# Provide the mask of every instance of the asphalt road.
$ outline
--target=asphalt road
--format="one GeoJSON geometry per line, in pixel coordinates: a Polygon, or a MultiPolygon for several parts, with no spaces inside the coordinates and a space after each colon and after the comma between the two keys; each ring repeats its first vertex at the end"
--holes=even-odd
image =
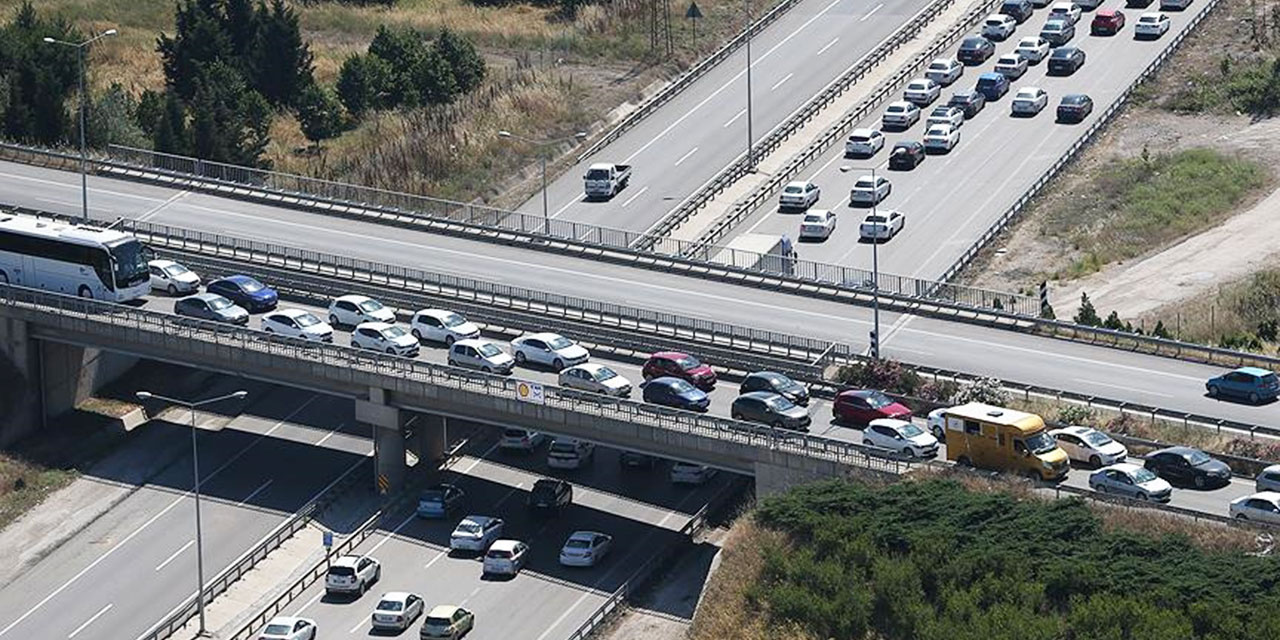
{"type": "MultiPolygon", "coordinates": [[[[662,311],[693,318],[715,320],[783,333],[843,342],[865,350],[873,319],[870,308],[569,257],[361,222],[122,181],[91,178],[90,202],[97,220],[126,216],[187,228],[456,275],[582,298],[662,311]]],[[[1220,372],[1220,368],[963,323],[881,312],[882,355],[908,363],[926,365],[1220,418],[1273,426],[1280,424],[1276,405],[1251,406],[1206,398],[1203,381],[1220,372]]],[[[79,183],[76,174],[0,162],[0,202],[71,214],[79,213],[79,183]]]]}
{"type": "MultiPolygon", "coordinates": [[[[801,259],[872,269],[872,244],[859,241],[858,225],[871,208],[849,206],[849,190],[859,177],[873,172],[889,177],[893,192],[877,207],[902,211],[907,218],[903,232],[879,247],[879,268],[884,272],[936,280],[1058,159],[1123,91],[1152,62],[1205,5],[1197,2],[1184,12],[1170,12],[1172,27],[1160,40],[1134,40],[1133,26],[1142,10],[1124,9],[1128,22],[1117,36],[1090,36],[1088,26],[1094,12],[1085,12],[1077,25],[1077,34],[1069,44],[1081,48],[1088,56],[1083,67],[1070,76],[1048,76],[1046,61],[1030,68],[1020,79],[1013,81],[1007,95],[992,103],[960,128],[960,142],[948,155],[932,155],[912,171],[888,171],[888,154],[895,142],[922,139],[931,107],[945,103],[956,91],[972,89],[980,73],[993,71],[997,57],[1014,51],[1020,38],[1037,34],[1049,9],[1039,9],[1005,41],[997,44],[996,55],[982,65],[971,67],[929,107],[923,109],[920,121],[904,132],[886,132],[885,148],[871,158],[845,158],[843,142],[833,148],[797,179],[812,181],[823,190],[816,208],[837,211],[837,229],[829,239],[796,246],[801,259]],[[1068,93],[1088,93],[1095,102],[1094,112],[1079,124],[1056,124],[1054,110],[1060,99],[1068,93]],[[1040,87],[1049,93],[1049,106],[1032,118],[1011,116],[1012,97],[1022,87],[1040,87]]],[[[763,206],[735,232],[798,236],[802,212],[779,211],[774,200],[763,206]]],[[[880,129],[881,109],[858,126],[880,129]]],[[[1123,8],[1123,0],[1108,0],[1102,8],[1123,8]]],[[[954,57],[958,44],[945,55],[954,57]]]]}
{"type": "MultiPolygon", "coordinates": [[[[746,50],[741,48],[656,112],[584,162],[574,166],[548,186],[549,215],[553,218],[644,232],[746,151],[748,133],[746,113],[746,50]],[[583,202],[583,176],[591,162],[610,162],[634,166],[630,186],[607,202],[583,202]]],[[[928,0],[803,0],[752,40],[752,128],[755,141],[767,134],[926,5],[928,0]]],[[[537,193],[519,209],[527,213],[542,214],[542,195],[537,193]]],[[[517,132],[532,137],[537,133],[517,132]]]]}
{"type": "MultiPolygon", "coordinates": [[[[669,482],[665,464],[651,470],[623,470],[617,462],[617,451],[598,449],[590,468],[571,471],[547,470],[545,446],[527,456],[494,451],[457,461],[446,476],[466,493],[468,513],[502,518],[505,522],[503,537],[523,540],[532,547],[531,563],[513,579],[483,579],[479,557],[448,554],[448,537],[461,516],[429,521],[415,517],[412,504],[385,517],[383,530],[367,539],[356,552],[375,556],[383,565],[381,582],[360,598],[324,596],[322,582],[296,598],[286,612],[315,619],[322,637],[372,637],[368,620],[382,593],[407,590],[423,597],[428,610],[438,604],[455,604],[471,609],[477,616],[477,628],[468,638],[498,638],[514,640],[544,640],[564,638],[581,625],[612,591],[641,568],[642,564],[680,538],[678,531],[696,512],[724,490],[731,474],[720,473],[702,487],[676,486],[669,482]],[[595,568],[572,569],[558,566],[558,552],[567,536],[575,530],[596,530],[614,536],[614,550],[595,568]],[[573,505],[552,518],[530,514],[525,504],[529,489],[538,477],[561,476],[574,483],[573,505]]],[[[401,637],[417,637],[420,619],[401,637]]]]}
{"type": "MultiPolygon", "coordinates": [[[[107,639],[128,640],[139,636],[195,592],[196,568],[190,458],[187,454],[0,590],[0,638],[20,640],[107,639]]],[[[203,539],[206,580],[213,577],[372,451],[368,440],[351,434],[355,426],[350,401],[279,387],[250,406],[253,413],[238,416],[218,432],[200,431],[203,539]]],[[[148,429],[184,429],[187,427],[154,422],[148,429]]]]}

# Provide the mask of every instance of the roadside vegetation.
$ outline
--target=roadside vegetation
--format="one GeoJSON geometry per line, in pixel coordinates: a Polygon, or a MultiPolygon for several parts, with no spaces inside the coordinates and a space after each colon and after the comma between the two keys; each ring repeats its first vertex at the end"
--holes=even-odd
{"type": "Polygon", "coordinates": [[[1173,638],[1188,639],[1273,637],[1280,632],[1280,592],[1273,579],[1275,559],[1247,555],[1254,536],[1241,531],[1153,513],[1133,516],[1121,510],[1090,506],[1080,499],[1052,500],[1033,496],[1022,483],[943,473],[889,484],[834,481],[805,486],[766,500],[735,526],[692,628],[693,639],[818,638],[909,640],[1113,638],[1173,638]]]}
{"type": "Polygon", "coordinates": [[[69,484],[77,475],[75,471],[61,468],[51,468],[21,455],[6,451],[0,453],[0,530],[59,489],[69,484]]]}
{"type": "MultiPolygon", "coordinates": [[[[714,49],[747,23],[743,2],[702,0],[696,40],[682,4],[657,5],[639,0],[592,2],[581,0],[388,0],[384,1],[210,0],[43,0],[33,5],[17,0],[0,0],[0,17],[30,15],[42,22],[7,57],[36,59],[40,68],[58,79],[38,110],[56,124],[38,131],[4,128],[7,139],[44,144],[74,144],[75,51],[39,42],[44,35],[72,41],[114,27],[120,35],[97,42],[90,53],[90,144],[139,146],[386,188],[469,200],[479,198],[510,206],[532,190],[520,177],[544,152],[553,161],[571,150],[571,145],[541,148],[497,137],[501,128],[535,138],[558,138],[597,126],[621,103],[638,101],[645,86],[673,76],[714,49]]],[[[749,0],[754,16],[773,5],[767,0],[749,0]]],[[[0,55],[0,73],[7,70],[6,55],[0,55]]]]}
{"type": "Polygon", "coordinates": [[[1263,353],[1276,353],[1280,346],[1280,268],[1268,267],[1240,280],[1223,284],[1211,295],[1183,302],[1153,311],[1144,316],[1144,322],[1161,322],[1167,327],[1177,327],[1177,334],[1185,340],[1263,353]]]}

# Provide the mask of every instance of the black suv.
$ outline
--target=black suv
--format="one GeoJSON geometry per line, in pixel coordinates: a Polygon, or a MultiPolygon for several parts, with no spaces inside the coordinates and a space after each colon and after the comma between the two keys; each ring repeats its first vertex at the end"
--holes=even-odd
{"type": "Polygon", "coordinates": [[[955,106],[959,107],[963,110],[966,119],[970,119],[974,117],[985,107],[986,99],[985,95],[975,90],[958,92],[951,97],[947,104],[950,106],[955,106]]]}
{"type": "Polygon", "coordinates": [[[920,141],[909,140],[896,143],[890,152],[888,166],[892,170],[912,170],[925,159],[926,153],[923,145],[920,141]]]}
{"type": "Polygon", "coordinates": [[[567,481],[551,478],[545,478],[537,481],[534,485],[528,497],[527,503],[530,508],[557,511],[572,503],[572,485],[567,481]]]}
{"type": "Polygon", "coordinates": [[[1062,47],[1053,51],[1048,60],[1048,75],[1071,75],[1085,64],[1086,55],[1081,49],[1074,47],[1062,47]]]}
{"type": "Polygon", "coordinates": [[[973,36],[964,39],[957,53],[957,59],[964,64],[972,66],[982,64],[995,53],[995,46],[993,42],[984,37],[978,36],[973,36]]]}

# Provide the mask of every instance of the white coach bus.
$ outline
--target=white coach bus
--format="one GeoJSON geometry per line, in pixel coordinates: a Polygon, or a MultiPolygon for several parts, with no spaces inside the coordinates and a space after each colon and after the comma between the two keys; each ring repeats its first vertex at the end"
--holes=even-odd
{"type": "Polygon", "coordinates": [[[0,284],[10,284],[107,301],[124,302],[140,298],[151,290],[148,263],[152,252],[133,236],[122,232],[18,215],[0,213],[0,284]]]}

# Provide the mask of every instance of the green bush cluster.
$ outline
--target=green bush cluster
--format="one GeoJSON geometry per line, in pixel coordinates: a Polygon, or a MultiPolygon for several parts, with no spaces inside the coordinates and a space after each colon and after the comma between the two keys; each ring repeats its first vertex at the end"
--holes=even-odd
{"type": "Polygon", "coordinates": [[[793,623],[818,638],[906,640],[1216,640],[1280,638],[1280,575],[1274,558],[1204,551],[1182,536],[1156,537],[1106,528],[1081,500],[1020,500],[1008,494],[970,492],[954,481],[938,479],[873,488],[837,481],[807,486],[764,501],[755,515],[763,525],[786,533],[792,544],[764,549],[765,564],[760,581],[748,590],[749,602],[776,624],[793,623]]]}
{"type": "Polygon", "coordinates": [[[350,56],[341,67],[337,84],[337,93],[347,110],[357,116],[369,110],[451,103],[458,95],[469,93],[479,86],[486,74],[485,62],[472,43],[445,29],[432,41],[423,33],[412,28],[392,29],[381,26],[370,44],[366,54],[350,56]]]}

